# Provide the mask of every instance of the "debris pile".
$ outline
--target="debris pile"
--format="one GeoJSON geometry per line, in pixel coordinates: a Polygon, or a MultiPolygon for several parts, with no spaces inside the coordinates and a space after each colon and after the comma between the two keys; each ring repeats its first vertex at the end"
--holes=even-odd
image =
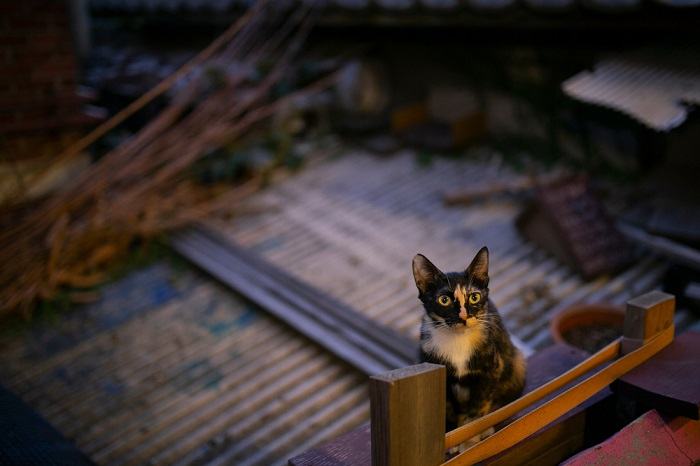
{"type": "Polygon", "coordinates": [[[21,313],[28,316],[37,300],[50,298],[64,287],[89,288],[105,280],[105,266],[124,255],[134,243],[183,226],[206,215],[231,209],[232,203],[260,185],[255,176],[233,188],[222,191],[198,185],[190,176],[193,164],[221,146],[240,140],[259,128],[282,108],[330,86],[335,78],[333,72],[280,96],[277,88],[288,73],[317,14],[317,9],[311,4],[283,13],[259,1],[206,50],[206,62],[201,54],[178,71],[178,79],[169,79],[89,135],[71,151],[56,158],[56,164],[74,156],[164,90],[176,84],[181,89],[159,115],[144,126],[141,130],[82,171],[68,186],[30,205],[10,205],[3,208],[0,256],[3,266],[0,275],[0,314],[21,313]],[[212,79],[210,69],[224,70],[212,79]]]}

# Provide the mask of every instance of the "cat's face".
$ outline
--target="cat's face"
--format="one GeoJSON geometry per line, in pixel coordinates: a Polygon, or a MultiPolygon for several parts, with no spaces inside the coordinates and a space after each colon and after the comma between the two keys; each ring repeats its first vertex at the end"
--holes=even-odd
{"type": "Polygon", "coordinates": [[[462,272],[443,273],[424,256],[418,253],[413,260],[413,272],[415,281],[419,291],[419,298],[422,302],[429,318],[435,323],[436,327],[447,327],[455,329],[466,329],[477,325],[488,309],[488,249],[484,246],[476,255],[469,266],[462,272]]]}

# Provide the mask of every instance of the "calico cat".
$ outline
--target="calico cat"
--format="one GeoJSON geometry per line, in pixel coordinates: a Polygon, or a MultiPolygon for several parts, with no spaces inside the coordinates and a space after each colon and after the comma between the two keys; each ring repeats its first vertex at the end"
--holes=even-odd
{"type": "Polygon", "coordinates": [[[483,416],[515,399],[523,390],[525,378],[525,362],[522,354],[513,344],[493,303],[489,301],[488,250],[485,246],[478,253],[464,272],[443,273],[420,253],[413,258],[413,272],[420,299],[426,311],[422,321],[420,343],[421,361],[445,365],[447,372],[447,396],[446,429],[451,430],[476,418],[483,416]]]}

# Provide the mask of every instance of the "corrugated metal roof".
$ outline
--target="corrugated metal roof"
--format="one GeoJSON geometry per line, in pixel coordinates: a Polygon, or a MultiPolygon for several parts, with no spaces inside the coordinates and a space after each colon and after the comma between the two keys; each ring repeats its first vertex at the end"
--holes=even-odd
{"type": "Polygon", "coordinates": [[[686,67],[670,67],[659,61],[642,61],[631,59],[618,58],[608,59],[596,64],[594,71],[584,71],[563,82],[562,87],[565,93],[582,101],[608,107],[626,114],[657,131],[668,131],[680,125],[686,120],[689,110],[688,105],[700,105],[700,71],[697,67],[698,60],[696,55],[685,61],[686,67]]]}
{"type": "MultiPolygon", "coordinates": [[[[0,379],[101,465],[169,464],[274,465],[368,421],[366,378],[205,277],[161,264],[142,270],[104,289],[102,300],[24,335],[0,337],[0,379]]],[[[517,176],[493,159],[436,159],[427,167],[418,166],[415,153],[408,152],[386,159],[357,153],[318,163],[248,199],[249,213],[217,228],[290,273],[342,300],[373,319],[417,340],[421,309],[411,274],[410,259],[419,250],[445,269],[460,269],[481,245],[488,244],[492,253],[492,296],[512,333],[531,348],[549,344],[548,322],[558,309],[579,301],[619,303],[657,286],[666,263],[650,255],[616,276],[587,281],[520,238],[513,224],[521,206],[508,200],[455,208],[444,207],[440,194],[448,188],[517,176]]],[[[679,331],[690,318],[687,313],[678,313],[679,331]]]]}
{"type": "Polygon", "coordinates": [[[482,245],[488,245],[492,260],[491,283],[492,297],[512,331],[527,346],[537,348],[550,343],[548,323],[557,311],[578,301],[624,303],[628,298],[656,287],[667,266],[663,261],[648,256],[617,276],[585,282],[575,273],[522,239],[513,222],[523,206],[516,202],[507,201],[449,209],[442,204],[442,192],[469,183],[485,183],[520,176],[492,160],[463,160],[437,159],[428,167],[418,167],[414,152],[408,152],[384,160],[360,153],[310,169],[254,198],[253,205],[268,204],[276,207],[271,211],[218,227],[235,240],[291,273],[398,331],[417,339],[422,308],[417,299],[409,262],[415,253],[422,252],[438,266],[458,271],[482,245]]]}
{"type": "Polygon", "coordinates": [[[364,377],[204,277],[161,264],[136,273],[106,288],[102,301],[24,336],[0,339],[0,375],[2,382],[29,403],[100,465],[223,463],[228,464],[283,464],[286,458],[359,425],[369,417],[364,377]]]}

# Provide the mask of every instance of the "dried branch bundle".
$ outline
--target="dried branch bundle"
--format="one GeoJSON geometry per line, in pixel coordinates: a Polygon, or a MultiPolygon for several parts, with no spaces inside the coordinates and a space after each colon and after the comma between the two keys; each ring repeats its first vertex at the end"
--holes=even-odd
{"type": "MultiPolygon", "coordinates": [[[[301,98],[331,85],[335,77],[331,75],[282,98],[272,98],[271,90],[289,70],[292,59],[298,52],[316,15],[316,9],[310,4],[287,15],[277,12],[278,21],[266,5],[259,3],[254,6],[230,28],[214,43],[220,51],[216,54],[208,47],[205,64],[201,59],[197,67],[189,66],[178,84],[185,84],[166,108],[140,131],[85,170],[71,185],[20,214],[5,212],[3,222],[6,226],[0,234],[0,260],[3,264],[0,275],[0,314],[21,313],[28,316],[38,299],[50,298],[63,287],[90,287],[104,280],[106,266],[116,258],[123,256],[135,239],[151,237],[185,225],[206,215],[231,207],[232,203],[257,188],[256,178],[217,196],[187,179],[187,172],[191,165],[213,149],[237,140],[265,121],[290,100],[301,98]],[[223,69],[233,70],[218,87],[207,86],[203,69],[206,64],[216,64],[223,69]],[[244,71],[264,62],[273,64],[269,72],[255,83],[244,71]]],[[[86,140],[92,142],[96,139],[89,135],[86,140]]],[[[140,99],[144,105],[149,99],[140,99]]]]}

